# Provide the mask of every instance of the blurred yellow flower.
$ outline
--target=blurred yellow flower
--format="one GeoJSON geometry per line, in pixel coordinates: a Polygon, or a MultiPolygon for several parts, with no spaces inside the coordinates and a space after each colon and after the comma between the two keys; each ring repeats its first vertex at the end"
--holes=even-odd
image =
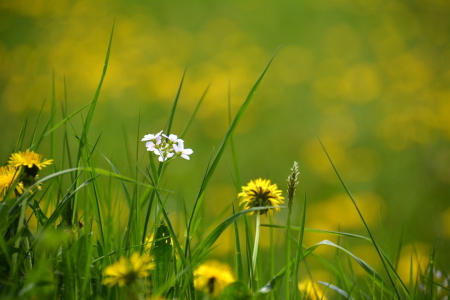
{"type": "Polygon", "coordinates": [[[236,281],[232,273],[231,269],[228,265],[214,260],[210,260],[200,265],[194,272],[194,287],[198,290],[202,291],[213,296],[214,297],[218,297],[224,288],[229,284],[236,281]]]}
{"type": "MultiPolygon", "coordinates": [[[[2,201],[10,187],[12,186],[17,177],[20,172],[18,170],[11,166],[4,166],[0,167],[0,201],[2,201]]],[[[23,192],[23,184],[20,182],[16,187],[16,191],[20,194],[24,193],[23,192]]]]}
{"type": "Polygon", "coordinates": [[[276,184],[271,184],[272,181],[260,178],[255,180],[251,180],[247,185],[242,187],[242,192],[237,195],[241,198],[240,204],[244,204],[244,209],[249,209],[255,207],[267,207],[272,206],[275,208],[266,209],[260,211],[260,215],[265,215],[267,218],[267,214],[272,214],[273,209],[277,212],[281,210],[277,207],[284,202],[281,200],[285,198],[281,196],[282,191],[278,189],[276,184]]]}
{"type": "Polygon", "coordinates": [[[324,293],[317,283],[314,282],[310,280],[306,280],[299,283],[298,286],[302,296],[302,299],[315,300],[327,300],[327,298],[324,294],[324,293]]]}
{"type": "Polygon", "coordinates": [[[27,166],[25,167],[31,168],[35,166],[40,170],[44,167],[51,164],[53,161],[52,159],[41,162],[42,157],[43,156],[27,149],[25,152],[21,152],[11,154],[10,159],[8,162],[9,165],[16,167],[27,166]]]}
{"type": "Polygon", "coordinates": [[[144,255],[142,256],[136,252],[132,254],[130,259],[122,257],[116,262],[109,266],[103,271],[103,276],[109,276],[103,279],[103,284],[111,287],[117,284],[121,287],[121,286],[133,284],[135,282],[140,278],[149,276],[149,270],[155,269],[155,264],[152,260],[152,257],[149,255],[144,255]]]}

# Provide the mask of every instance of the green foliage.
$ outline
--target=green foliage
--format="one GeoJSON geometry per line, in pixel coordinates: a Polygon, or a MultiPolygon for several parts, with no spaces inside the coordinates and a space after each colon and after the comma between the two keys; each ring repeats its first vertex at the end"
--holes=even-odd
{"type": "MultiPolygon", "coordinates": [[[[124,157],[131,165],[128,171],[121,168],[101,151],[101,134],[93,140],[89,133],[107,69],[112,47],[113,30],[110,35],[103,71],[92,101],[69,115],[64,109],[62,119],[57,122],[55,100],[52,96],[52,112],[39,134],[40,112],[37,123],[31,131],[29,147],[33,150],[39,149],[49,140],[51,152],[56,153],[55,133],[62,131],[63,137],[60,156],[55,161],[50,175],[30,178],[23,192],[16,192],[16,187],[23,178],[11,181],[0,204],[0,293],[1,299],[144,299],[163,295],[166,299],[205,299],[219,293],[219,299],[314,299],[324,292],[327,299],[442,299],[449,295],[448,275],[438,271],[437,242],[430,253],[428,265],[424,268],[415,267],[414,253],[411,253],[410,278],[401,278],[397,264],[399,252],[393,259],[374,235],[363,213],[324,145],[323,149],[368,235],[306,227],[308,215],[305,195],[299,219],[294,213],[298,202],[294,198],[297,174],[290,179],[287,218],[279,225],[279,217],[261,226],[258,212],[272,207],[256,207],[246,210],[236,209],[235,203],[212,225],[207,222],[209,201],[214,201],[207,193],[230,144],[233,164],[233,179],[238,189],[241,183],[238,160],[233,135],[255,95],[276,54],[271,58],[233,118],[215,153],[207,163],[207,169],[195,171],[204,174],[191,207],[183,199],[181,213],[173,204],[175,197],[171,179],[166,177],[165,171],[173,165],[172,161],[157,162],[150,151],[149,162],[139,159],[140,143],[136,143],[136,158],[124,157]],[[233,275],[224,270],[212,270],[199,289],[200,277],[196,273],[209,258],[216,256],[234,266],[233,275]],[[373,248],[382,267],[372,266],[352,250],[353,241],[373,248]],[[316,261],[333,277],[329,281],[315,280],[309,264],[316,261]],[[330,239],[338,238],[338,243],[325,239],[307,246],[305,241],[309,234],[321,234],[330,239]],[[112,266],[117,270],[107,276],[118,276],[117,284],[105,285],[105,270],[112,266]],[[331,248],[335,251],[334,261],[318,252],[319,248],[331,248]],[[227,246],[230,242],[235,253],[218,255],[215,251],[227,246]],[[285,238],[281,246],[273,241],[273,232],[282,233],[285,238]],[[145,247],[147,232],[154,232],[150,252],[145,247]],[[315,290],[299,290],[298,284],[306,280],[315,290]],[[79,129],[73,122],[88,107],[79,129]],[[252,226],[252,211],[257,213],[256,229],[252,226]],[[270,229],[271,239],[263,235],[262,229],[270,229]],[[140,259],[128,260],[135,253],[141,253],[140,259]],[[267,247],[262,247],[259,242],[260,234],[267,247]],[[153,260],[151,264],[144,263],[150,254],[153,260]],[[226,232],[232,232],[232,237],[226,240],[226,232]],[[324,288],[319,292],[317,283],[324,288]],[[269,261],[267,251],[273,261],[269,261]],[[129,170],[134,174],[126,175],[129,170]]],[[[187,70],[185,69],[167,120],[165,135],[171,133],[187,70]]],[[[207,92],[206,88],[180,136],[185,136],[193,123],[207,92]]],[[[25,118],[14,151],[23,150],[29,120],[25,118]]],[[[137,138],[141,127],[139,119],[137,138]]]]}

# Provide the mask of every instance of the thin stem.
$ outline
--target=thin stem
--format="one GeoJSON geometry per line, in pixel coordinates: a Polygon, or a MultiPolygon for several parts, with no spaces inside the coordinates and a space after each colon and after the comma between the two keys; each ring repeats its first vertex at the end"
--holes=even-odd
{"type": "Polygon", "coordinates": [[[290,238],[291,232],[291,227],[290,229],[291,223],[291,205],[289,205],[287,220],[286,235],[286,269],[287,267],[286,276],[286,284],[285,289],[286,287],[286,293],[285,298],[286,300],[290,300],[290,293],[291,287],[290,289],[291,279],[291,268],[290,270],[291,262],[290,264],[291,256],[291,248],[290,250],[291,244],[290,238]]]}
{"type": "MultiPolygon", "coordinates": [[[[23,226],[24,222],[25,212],[27,205],[27,199],[25,196],[23,202],[22,200],[21,212],[19,218],[18,226],[17,229],[17,233],[19,233],[24,225],[23,226]]],[[[17,259],[18,253],[14,253],[12,257],[13,271],[14,274],[18,269],[17,263],[17,259]]],[[[18,238],[15,242],[15,244],[14,245],[16,249],[19,248],[22,238],[18,238]]]]}
{"type": "Polygon", "coordinates": [[[255,278],[256,270],[256,266],[258,247],[259,243],[260,229],[260,215],[258,211],[257,213],[256,220],[255,237],[255,241],[253,249],[252,261],[253,275],[255,278]]]}

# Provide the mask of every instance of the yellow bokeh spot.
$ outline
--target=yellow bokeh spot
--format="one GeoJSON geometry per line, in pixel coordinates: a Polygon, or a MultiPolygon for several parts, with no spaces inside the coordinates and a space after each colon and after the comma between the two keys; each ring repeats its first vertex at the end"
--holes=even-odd
{"type": "Polygon", "coordinates": [[[364,103],[372,100],[376,98],[380,95],[381,89],[380,75],[376,67],[370,64],[357,64],[350,67],[344,71],[342,76],[339,81],[339,88],[340,96],[346,101],[358,103],[364,103]]]}
{"type": "Polygon", "coordinates": [[[297,85],[302,83],[306,81],[311,77],[311,73],[313,66],[313,55],[310,50],[299,46],[293,45],[287,45],[282,48],[276,62],[273,66],[273,72],[276,72],[278,78],[282,80],[282,82],[288,85],[297,85]]]}
{"type": "Polygon", "coordinates": [[[450,238],[450,208],[447,208],[441,215],[441,221],[442,225],[441,226],[441,230],[445,237],[450,238]]]}
{"type": "Polygon", "coordinates": [[[426,244],[420,243],[415,243],[413,244],[406,245],[401,249],[400,257],[398,261],[398,265],[397,272],[405,284],[408,285],[410,282],[411,275],[415,282],[421,274],[425,273],[429,260],[430,246],[426,244]]]}
{"type": "Polygon", "coordinates": [[[390,60],[385,66],[385,70],[389,77],[393,88],[406,94],[412,95],[421,89],[428,85],[428,84],[432,78],[432,73],[424,58],[410,52],[405,52],[390,60]]]}
{"type": "Polygon", "coordinates": [[[359,59],[362,53],[362,45],[361,38],[354,28],[346,24],[337,24],[330,27],[326,32],[323,39],[323,50],[326,56],[337,58],[344,61],[351,62],[359,59]]]}
{"type": "MultiPolygon", "coordinates": [[[[311,204],[307,210],[308,220],[315,221],[321,220],[321,222],[328,224],[327,228],[334,228],[334,230],[341,228],[342,230],[358,228],[364,228],[364,226],[353,203],[347,194],[341,194],[332,197],[326,200],[311,204]]],[[[376,224],[379,219],[380,210],[383,211],[384,207],[384,200],[379,195],[369,192],[363,193],[355,193],[354,198],[366,222],[370,226],[376,224]]]]}

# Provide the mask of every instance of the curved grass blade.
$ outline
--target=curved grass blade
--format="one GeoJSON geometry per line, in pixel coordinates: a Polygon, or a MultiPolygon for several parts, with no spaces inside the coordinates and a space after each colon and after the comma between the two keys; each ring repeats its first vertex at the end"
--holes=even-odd
{"type": "MultiPolygon", "coordinates": [[[[324,230],[312,228],[304,228],[296,226],[291,226],[291,229],[300,231],[303,230],[307,232],[320,233],[341,236],[351,237],[361,239],[372,242],[371,241],[371,239],[367,237],[350,233],[335,231],[324,230]]],[[[278,228],[282,229],[286,229],[286,226],[282,225],[265,224],[261,224],[261,226],[268,227],[278,228]]]]}
{"type": "Polygon", "coordinates": [[[190,219],[188,223],[187,232],[187,246],[189,239],[191,226],[193,222],[193,219],[196,214],[198,203],[215,171],[229,141],[234,131],[242,118],[244,113],[249,105],[255,94],[263,78],[275,56],[278,50],[274,54],[258,79],[250,91],[246,99],[239,109],[229,128],[224,137],[216,155],[213,160],[203,179],[202,183],[195,202],[193,208],[190,219]]]}
{"type": "Polygon", "coordinates": [[[167,135],[170,134],[173,121],[179,98],[183,84],[186,72],[186,68],[185,66],[181,80],[180,84],[178,88],[177,93],[174,100],[172,107],[171,112],[168,119],[166,127],[167,127],[166,132],[167,135]]]}
{"type": "Polygon", "coordinates": [[[342,296],[347,299],[352,300],[354,299],[345,291],[336,286],[331,284],[332,283],[321,282],[323,281],[316,281],[319,283],[335,291],[342,296]]]}
{"type": "Polygon", "coordinates": [[[352,253],[348,250],[332,242],[327,240],[324,240],[314,245],[315,248],[320,245],[328,245],[339,249],[343,251],[352,257],[374,281],[375,284],[382,290],[386,290],[387,285],[381,275],[379,274],[371,267],[364,261],[352,253]]]}
{"type": "Polygon", "coordinates": [[[226,219],[221,223],[205,238],[199,244],[194,252],[193,257],[194,258],[200,257],[203,253],[211,247],[227,227],[234,223],[238,219],[242,216],[248,213],[268,209],[276,207],[256,207],[241,211],[231,216],[226,219]]]}
{"type": "Polygon", "coordinates": [[[113,24],[106,55],[103,69],[101,77],[92,101],[91,101],[89,110],[84,123],[77,157],[77,165],[79,164],[82,154],[83,149],[87,144],[87,134],[88,134],[95,109],[98,99],[100,92],[106,73],[108,66],[111,49],[114,30],[115,24],[113,24]]]}
{"type": "MultiPolygon", "coordinates": [[[[395,283],[391,275],[391,273],[387,265],[384,257],[381,250],[375,240],[370,229],[365,220],[354,198],[336,167],[324,145],[318,136],[318,139],[324,151],[334,170],[346,192],[350,198],[353,204],[356,209],[358,214],[366,229],[379,256],[393,288],[398,299],[402,299],[395,283]]],[[[393,270],[396,278],[398,279],[405,293],[409,298],[409,293],[404,283],[399,276],[395,270],[393,270]]]]}
{"type": "MultiPolygon", "coordinates": [[[[236,221],[232,224],[234,224],[235,242],[236,260],[236,267],[238,276],[238,281],[243,281],[244,279],[244,270],[242,257],[240,241],[240,238],[237,221],[236,221]]],[[[233,216],[235,213],[234,204],[232,207],[233,216]]]]}

